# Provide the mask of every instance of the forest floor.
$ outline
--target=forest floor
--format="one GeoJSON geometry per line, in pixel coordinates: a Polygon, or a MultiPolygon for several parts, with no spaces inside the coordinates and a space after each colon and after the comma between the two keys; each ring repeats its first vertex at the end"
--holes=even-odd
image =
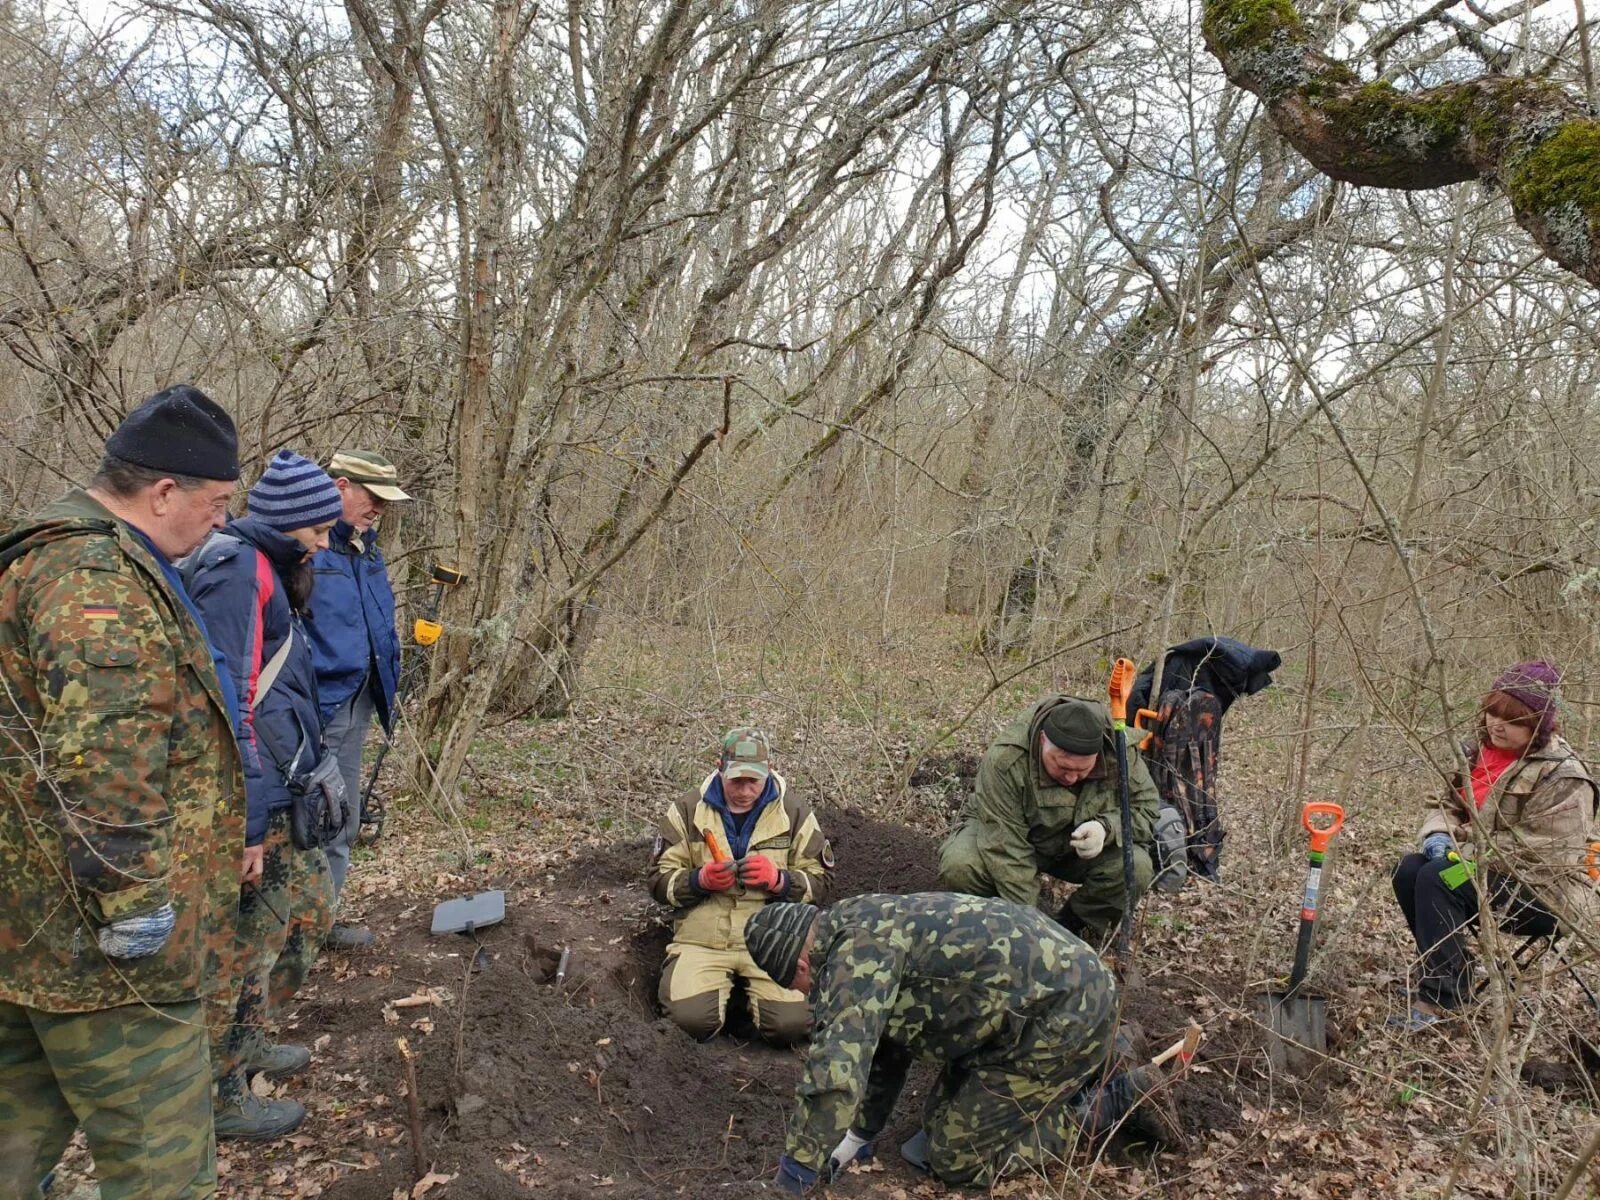
{"type": "MultiPolygon", "coordinates": [[[[1093,679],[1035,672],[982,696],[992,680],[974,676],[954,630],[934,627],[903,647],[871,647],[881,669],[865,674],[835,657],[723,645],[682,676],[670,633],[601,649],[588,670],[607,686],[586,692],[560,721],[506,723],[481,740],[459,813],[402,800],[392,806],[386,836],[356,856],[346,914],[377,932],[374,951],[324,956],[280,1033],[316,1049],[310,1074],[281,1086],[311,1110],[300,1133],[276,1146],[222,1145],[223,1196],[436,1199],[768,1195],[803,1051],[770,1049],[740,1029],[698,1046],[657,1014],[653,993],[669,930],[645,888],[654,816],[676,792],[703,777],[722,726],[756,720],[773,734],[779,769],[814,800],[836,851],[838,895],[932,888],[938,840],[965,792],[992,730],[1049,687],[1098,695],[1093,679]],[[485,888],[505,889],[508,920],[471,938],[428,934],[434,904],[485,888]],[[415,1181],[400,1038],[418,1071],[423,1178],[415,1181]],[[565,982],[553,980],[561,947],[573,950],[565,982]],[[907,760],[938,739],[908,779],[907,760]]],[[[1331,1053],[1306,1078],[1271,1069],[1254,997],[1281,982],[1291,959],[1304,863],[1290,746],[1306,709],[1287,683],[1233,708],[1224,733],[1222,813],[1229,833],[1220,881],[1150,898],[1140,909],[1135,955],[1141,978],[1123,997],[1153,1051],[1197,1019],[1207,1039],[1174,1096],[1192,1141],[1184,1151],[1088,1146],[1048,1177],[1006,1181],[993,1194],[1020,1197],[1433,1197],[1445,1194],[1481,1197],[1552,1195],[1595,1127],[1594,1086],[1565,1049],[1572,1031],[1600,1035],[1571,982],[1550,975],[1523,982],[1508,1024],[1490,1002],[1452,1031],[1405,1036],[1384,1024],[1406,1005],[1400,985],[1411,951],[1388,887],[1388,870],[1410,842],[1427,776],[1403,745],[1378,737],[1362,765],[1349,771],[1337,733],[1314,738],[1310,777],[1346,779],[1344,802],[1351,815],[1330,859],[1312,981],[1329,1002],[1331,1053]]],[[[877,1165],[841,1179],[831,1195],[896,1200],[955,1194],[907,1168],[893,1148],[915,1128],[924,1074],[903,1097],[877,1165]]]]}

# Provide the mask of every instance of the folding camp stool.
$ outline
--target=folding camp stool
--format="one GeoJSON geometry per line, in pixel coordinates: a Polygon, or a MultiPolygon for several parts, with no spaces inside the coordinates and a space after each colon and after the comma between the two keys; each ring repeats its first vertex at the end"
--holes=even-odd
{"type": "MultiPolygon", "coordinates": [[[[1560,943],[1563,935],[1561,930],[1548,934],[1535,934],[1527,936],[1511,955],[1511,964],[1518,971],[1526,971],[1548,954],[1553,954],[1580,988],[1596,1013],[1600,1016],[1600,999],[1579,973],[1574,965],[1564,952],[1560,943]]],[[[1489,980],[1485,980],[1476,987],[1476,994],[1481,994],[1489,985],[1489,980]]]]}

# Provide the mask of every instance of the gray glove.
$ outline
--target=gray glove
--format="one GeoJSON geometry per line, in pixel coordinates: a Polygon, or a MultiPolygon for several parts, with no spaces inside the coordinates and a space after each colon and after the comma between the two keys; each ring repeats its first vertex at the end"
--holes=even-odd
{"type": "Polygon", "coordinates": [[[107,957],[119,959],[135,959],[155,954],[163,948],[175,925],[175,911],[169,902],[151,912],[115,921],[99,929],[97,937],[100,948],[107,957]]]}

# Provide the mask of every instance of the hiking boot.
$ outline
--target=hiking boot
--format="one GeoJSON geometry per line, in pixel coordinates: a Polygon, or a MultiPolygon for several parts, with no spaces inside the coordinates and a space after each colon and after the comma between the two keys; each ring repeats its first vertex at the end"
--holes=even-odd
{"type": "Polygon", "coordinates": [[[900,1152],[904,1160],[922,1172],[931,1173],[932,1167],[929,1135],[925,1129],[919,1129],[916,1134],[901,1145],[900,1152]]]}
{"type": "Polygon", "coordinates": [[[238,1099],[231,1102],[218,1102],[213,1116],[215,1134],[218,1139],[270,1140],[282,1137],[294,1131],[305,1120],[306,1108],[297,1101],[282,1099],[265,1100],[246,1090],[238,1099]]]}
{"type": "Polygon", "coordinates": [[[1144,1066],[1115,1074],[1103,1081],[1090,1084],[1070,1101],[1073,1118],[1089,1137],[1097,1139],[1119,1131],[1133,1139],[1171,1146],[1184,1146],[1187,1140],[1170,1097],[1170,1082],[1156,1067],[1144,1066]]]}
{"type": "Polygon", "coordinates": [[[288,1078],[300,1074],[310,1066],[312,1056],[310,1050],[304,1046],[285,1044],[271,1044],[263,1037],[250,1047],[244,1062],[247,1079],[259,1074],[275,1080],[288,1078]]]}
{"type": "Polygon", "coordinates": [[[375,938],[371,931],[364,927],[350,925],[340,922],[335,922],[325,939],[324,946],[329,949],[346,950],[368,949],[374,945],[375,938]]]}

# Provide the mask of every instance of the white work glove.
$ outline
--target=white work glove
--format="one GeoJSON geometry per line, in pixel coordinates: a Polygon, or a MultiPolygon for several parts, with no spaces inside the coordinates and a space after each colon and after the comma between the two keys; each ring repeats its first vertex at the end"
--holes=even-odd
{"type": "Polygon", "coordinates": [[[830,1154],[828,1176],[830,1182],[852,1162],[866,1162],[874,1156],[874,1140],[859,1135],[853,1128],[848,1130],[845,1136],[830,1154]]]}
{"type": "Polygon", "coordinates": [[[1105,824],[1091,819],[1076,827],[1070,838],[1070,844],[1079,857],[1087,859],[1097,857],[1104,848],[1107,836],[1107,830],[1105,824]]]}

